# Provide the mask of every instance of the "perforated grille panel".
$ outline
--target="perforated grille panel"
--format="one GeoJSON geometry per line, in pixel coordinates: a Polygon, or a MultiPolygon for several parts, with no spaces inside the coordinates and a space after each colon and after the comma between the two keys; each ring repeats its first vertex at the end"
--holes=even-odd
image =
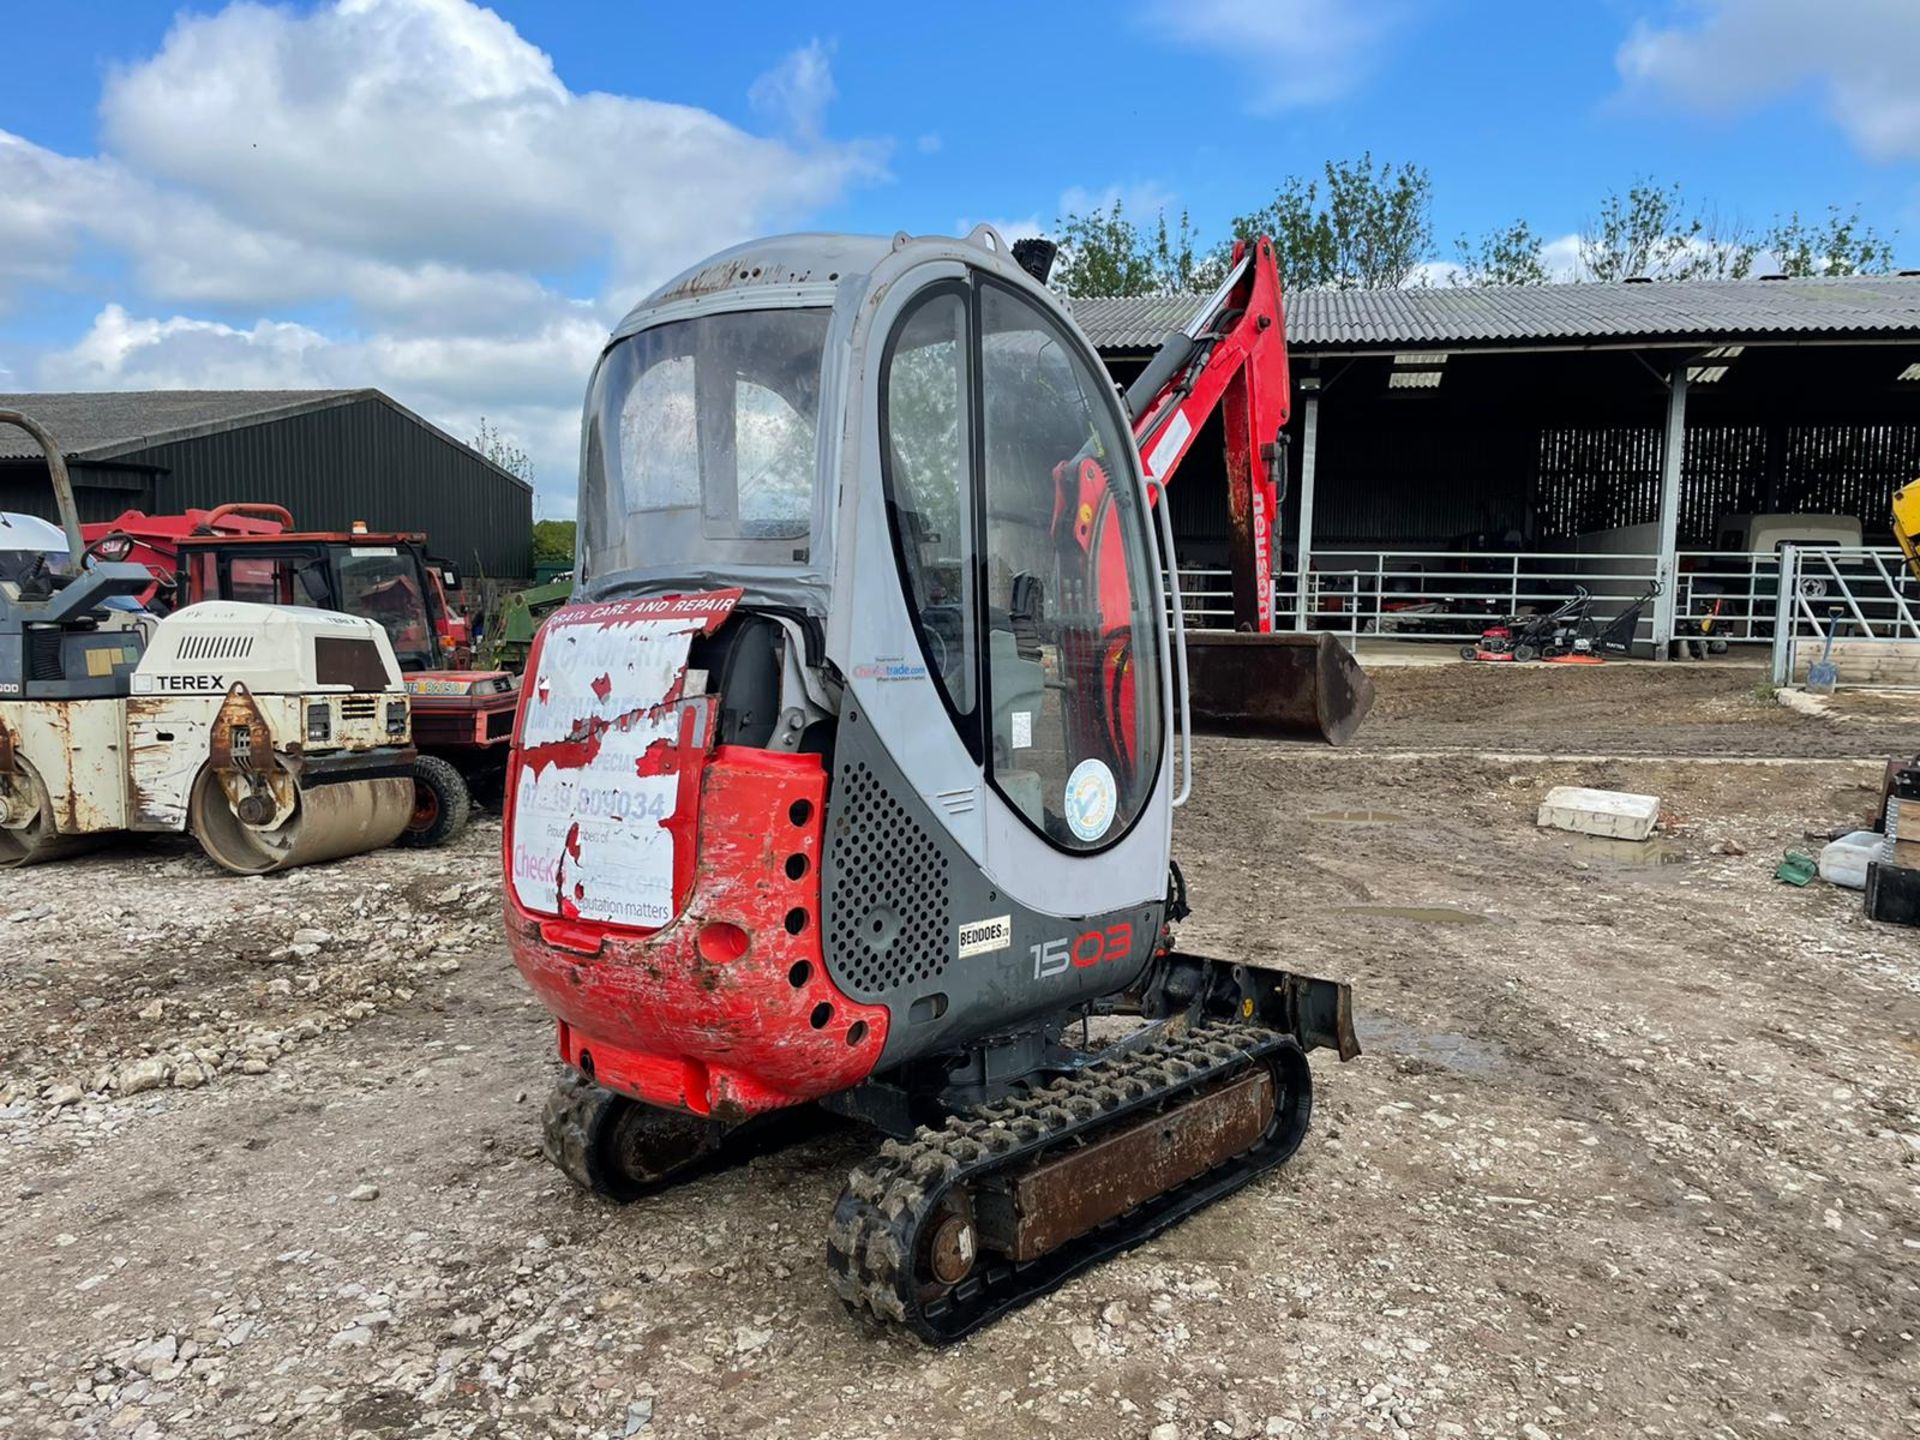
{"type": "Polygon", "coordinates": [[[830,912],[829,953],[841,984],[869,998],[938,977],[946,968],[953,941],[948,860],[927,833],[863,763],[847,763],[839,768],[831,850],[835,880],[830,912]]]}

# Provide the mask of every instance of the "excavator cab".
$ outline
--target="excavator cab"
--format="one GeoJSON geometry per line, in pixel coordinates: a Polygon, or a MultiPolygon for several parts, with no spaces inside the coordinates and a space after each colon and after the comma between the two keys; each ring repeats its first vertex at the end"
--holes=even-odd
{"type": "Polygon", "coordinates": [[[840,1295],[938,1342],[955,1338],[1291,1155],[1305,1130],[1313,1044],[1356,1053],[1343,985],[1178,954],[1168,925],[1183,907],[1170,863],[1182,682],[1177,597],[1165,593],[1166,507],[1148,488],[1125,413],[1093,350],[1060,305],[984,227],[965,239],[792,236],[717,255],[646,300],[617,328],[594,371],[585,410],[576,592],[534,638],[509,773],[506,921],[517,965],[556,1018],[560,1053],[577,1075],[548,1105],[546,1151],[582,1186],[625,1199],[671,1181],[777,1111],[814,1100],[901,1137],[987,1128],[1043,1090],[1061,1102],[1029,1136],[882,1215],[872,1176],[855,1175],[830,1231],[830,1267],[840,1295]],[[1148,1023],[1113,1071],[1061,1043],[1067,1025],[1098,1007],[1126,1009],[1148,1023]],[[1061,1185],[1100,1192],[1066,1211],[1045,1197],[1061,1185]]]}
{"type": "MultiPolygon", "coordinates": [[[[880,1066],[1125,986],[1153,955],[1166,894],[1172,808],[1173,675],[1152,513],[1124,415],[1095,355],[1048,294],[999,252],[965,241],[793,241],[697,293],[671,293],[631,315],[603,356],[587,404],[581,501],[582,571],[575,602],[544,630],[526,726],[541,724],[541,694],[582,687],[558,668],[580,604],[738,590],[730,612],[652,677],[659,693],[634,694],[610,671],[604,719],[667,704],[699,673],[721,737],[756,743],[824,782],[818,905],[802,906],[827,937],[822,971],[835,1034],[866,1017],[858,1050],[880,1066]],[[957,967],[953,935],[977,924],[990,936],[957,967]],[[870,302],[848,304],[856,275],[870,302]]],[[[580,851],[555,861],[581,894],[520,895],[556,911],[616,904],[601,863],[632,875],[632,835],[572,803],[543,833],[580,851]]],[[[534,802],[574,793],[522,755],[515,845],[534,802]]],[[[654,910],[677,915],[683,906],[662,851],[654,910]]]]}

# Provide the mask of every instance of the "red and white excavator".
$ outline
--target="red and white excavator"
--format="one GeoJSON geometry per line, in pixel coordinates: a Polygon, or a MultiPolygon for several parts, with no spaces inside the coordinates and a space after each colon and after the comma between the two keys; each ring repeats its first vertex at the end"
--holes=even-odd
{"type": "MultiPolygon", "coordinates": [[[[825,1228],[828,1280],[848,1307],[938,1344],[955,1340],[1281,1166],[1306,1138],[1314,1082],[1308,1051],[1359,1054],[1347,984],[1303,973],[1284,937],[1261,937],[1221,958],[1179,948],[1188,892],[1172,859],[1174,811],[1191,790],[1190,661],[1211,639],[1183,636],[1166,487],[1210,408],[1223,405],[1240,556],[1234,586],[1245,634],[1227,636],[1236,671],[1317,678],[1321,645],[1273,634],[1270,570],[1286,392],[1280,296],[1269,247],[1243,247],[1225,284],[1135,386],[1131,415],[1060,300],[985,226],[966,238],[799,235],[757,240],[714,256],[657,290],[616,328],[594,369],[584,413],[576,595],[535,637],[516,723],[504,826],[504,920],[515,963],[556,1020],[557,1049],[572,1073],[546,1105],[544,1150],[582,1188],[627,1201],[677,1181],[812,1102],[890,1137],[855,1168],[825,1228]],[[1138,1022],[1103,1048],[1065,1043],[1095,1013],[1138,1022]]],[[[1272,729],[1276,713],[1243,703],[1231,724],[1272,729]]]]}

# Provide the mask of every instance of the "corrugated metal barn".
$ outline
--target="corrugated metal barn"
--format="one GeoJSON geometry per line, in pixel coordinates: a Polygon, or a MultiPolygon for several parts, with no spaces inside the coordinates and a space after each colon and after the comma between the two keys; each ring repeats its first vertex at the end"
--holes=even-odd
{"type": "MultiPolygon", "coordinates": [[[[1856,516],[1867,545],[1887,545],[1890,492],[1920,474],[1920,277],[1895,276],[1302,293],[1288,298],[1287,324],[1295,390],[1280,555],[1301,624],[1315,608],[1298,576],[1393,551],[1458,555],[1581,551],[1599,534],[1644,534],[1672,601],[1686,552],[1724,548],[1726,518],[1776,512],[1856,516]]],[[[1138,371],[1163,336],[1188,320],[1198,300],[1178,296],[1076,301],[1076,316],[1122,381],[1138,371]]],[[[1223,565],[1227,530],[1223,483],[1172,488],[1182,567],[1223,565]]]]}
{"type": "MultiPolygon", "coordinates": [[[[108,521],[132,507],[156,515],[244,500],[273,503],[286,507],[304,529],[341,530],[362,519],[374,530],[424,531],[434,552],[471,574],[516,581],[531,577],[532,487],[375,389],[327,391],[183,391],[0,394],[0,408],[20,410],[43,423],[61,441],[84,521],[108,521]]],[[[0,428],[0,508],[53,517],[52,492],[38,450],[24,432],[0,428]]]]}

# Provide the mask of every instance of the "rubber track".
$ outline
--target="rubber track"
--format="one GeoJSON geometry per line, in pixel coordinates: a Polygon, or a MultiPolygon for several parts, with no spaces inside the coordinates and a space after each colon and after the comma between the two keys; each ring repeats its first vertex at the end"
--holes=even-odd
{"type": "Polygon", "coordinates": [[[1212,1023],[1056,1078],[1041,1088],[952,1116],[938,1129],[924,1127],[909,1141],[887,1140],[874,1157],[851,1172],[829,1227],[828,1262],[831,1287],[849,1307],[906,1327],[928,1342],[947,1344],[1055,1287],[1103,1258],[1149,1239],[1186,1215],[1230,1193],[1293,1155],[1305,1133],[1311,1106],[1311,1075],[1293,1037],[1256,1025],[1212,1023]],[[1204,1086],[1232,1078],[1263,1062],[1279,1067],[1275,1122],[1266,1140],[1236,1161],[1224,1163],[1025,1266],[984,1254],[967,1281],[927,1306],[918,1295],[915,1263],[927,1224],[940,1214],[946,1192],[1204,1086]]]}
{"type": "Polygon", "coordinates": [[[571,1072],[550,1092],[543,1111],[542,1148],[545,1157],[582,1189],[612,1196],[591,1160],[591,1138],[598,1110],[607,1103],[609,1093],[571,1072]]]}

